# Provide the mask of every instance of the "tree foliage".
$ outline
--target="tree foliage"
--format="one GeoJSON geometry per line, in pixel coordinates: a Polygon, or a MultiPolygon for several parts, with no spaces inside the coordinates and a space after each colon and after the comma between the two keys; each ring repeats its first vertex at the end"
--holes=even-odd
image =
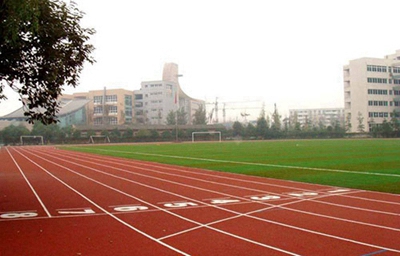
{"type": "Polygon", "coordinates": [[[73,4],[67,6],[62,0],[0,0],[0,101],[8,98],[3,94],[5,86],[10,87],[19,94],[22,102],[27,120],[32,123],[37,120],[45,124],[57,123],[57,114],[60,108],[57,98],[61,95],[64,86],[77,87],[79,76],[85,62],[93,63],[94,61],[90,54],[95,48],[87,42],[94,33],[94,29],[82,28],[79,23],[84,14],[73,4]]]}
{"type": "Polygon", "coordinates": [[[206,111],[203,105],[199,105],[201,106],[195,111],[193,120],[193,124],[196,125],[205,125],[207,124],[206,111]]]}

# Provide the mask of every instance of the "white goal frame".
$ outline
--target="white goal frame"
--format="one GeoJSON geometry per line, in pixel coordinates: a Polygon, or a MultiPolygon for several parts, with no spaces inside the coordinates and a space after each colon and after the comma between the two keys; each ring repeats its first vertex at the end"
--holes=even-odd
{"type": "Polygon", "coordinates": [[[39,135],[23,135],[21,136],[20,137],[20,144],[23,145],[24,145],[23,139],[26,138],[31,138],[35,139],[39,138],[40,140],[40,144],[43,145],[44,145],[44,143],[43,136],[39,135]]]}
{"type": "Polygon", "coordinates": [[[104,143],[110,143],[110,140],[108,136],[104,135],[91,135],[89,139],[89,143],[95,144],[94,140],[92,139],[95,138],[104,138],[104,143]]]}
{"type": "Polygon", "coordinates": [[[219,134],[219,142],[223,141],[222,140],[221,132],[219,131],[210,131],[208,132],[192,132],[192,143],[196,142],[195,141],[195,135],[198,134],[219,134]]]}

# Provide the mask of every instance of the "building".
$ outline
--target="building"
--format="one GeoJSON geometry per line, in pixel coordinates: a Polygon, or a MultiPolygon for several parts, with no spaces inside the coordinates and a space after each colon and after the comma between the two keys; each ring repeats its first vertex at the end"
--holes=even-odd
{"type": "MultiPolygon", "coordinates": [[[[61,127],[72,125],[99,126],[117,126],[133,124],[146,125],[165,125],[168,114],[172,111],[182,110],[186,113],[188,124],[192,124],[192,118],[195,112],[201,105],[205,110],[205,101],[194,99],[184,93],[179,84],[178,77],[178,65],[173,63],[166,63],[164,67],[162,80],[158,81],[149,81],[141,83],[141,89],[134,91],[122,89],[111,89],[95,90],[87,92],[75,93],[71,95],[64,95],[60,98],[61,106],[58,117],[60,122],[61,127]]],[[[23,121],[26,119],[22,108],[0,118],[0,120],[15,121],[23,121]]]]}
{"type": "Polygon", "coordinates": [[[362,58],[349,61],[348,65],[344,66],[343,71],[344,82],[345,118],[350,132],[367,132],[371,131],[373,127],[381,125],[385,120],[389,122],[393,114],[400,112],[400,50],[397,50],[395,54],[388,55],[383,58],[362,58]]]}
{"type": "Polygon", "coordinates": [[[326,127],[333,125],[335,122],[339,122],[339,124],[343,126],[344,122],[344,108],[322,108],[320,109],[290,109],[289,112],[290,114],[289,119],[292,121],[296,121],[302,125],[304,125],[308,123],[315,126],[319,126],[322,125],[326,127]]]}
{"type": "Polygon", "coordinates": [[[85,99],[89,100],[88,105],[87,124],[92,125],[114,125],[131,124],[133,121],[133,98],[134,96],[133,91],[122,89],[108,89],[104,88],[103,90],[95,90],[83,93],[74,93],[72,96],[73,99],[85,99]]]}
{"type": "Polygon", "coordinates": [[[136,123],[142,124],[161,125],[166,124],[168,115],[171,111],[175,112],[182,109],[187,114],[188,120],[188,124],[192,124],[192,117],[196,110],[202,106],[205,110],[205,101],[194,99],[185,94],[179,84],[179,80],[178,65],[174,63],[166,63],[164,66],[162,80],[156,81],[148,81],[142,82],[140,90],[134,91],[134,106],[136,123]]]}
{"type": "MultiPolygon", "coordinates": [[[[87,123],[87,114],[88,110],[87,106],[90,100],[83,98],[73,98],[68,96],[60,99],[60,110],[58,114],[59,124],[60,127],[64,127],[72,125],[82,125],[87,123]]],[[[19,122],[25,122],[27,118],[24,114],[25,111],[23,107],[22,107],[7,115],[0,117],[0,121],[19,122]]]]}

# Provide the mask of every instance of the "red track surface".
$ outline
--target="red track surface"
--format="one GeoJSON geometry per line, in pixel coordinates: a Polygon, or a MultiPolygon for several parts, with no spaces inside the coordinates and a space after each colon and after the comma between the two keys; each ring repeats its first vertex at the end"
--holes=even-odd
{"type": "Polygon", "coordinates": [[[0,255],[207,255],[400,255],[400,195],[395,195],[253,177],[108,157],[59,150],[49,147],[9,147],[0,149],[0,255]]]}

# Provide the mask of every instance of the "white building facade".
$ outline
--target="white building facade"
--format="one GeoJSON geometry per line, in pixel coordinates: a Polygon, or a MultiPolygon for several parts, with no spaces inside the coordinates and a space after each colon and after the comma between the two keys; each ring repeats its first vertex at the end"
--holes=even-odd
{"type": "Polygon", "coordinates": [[[161,125],[166,124],[168,115],[171,111],[175,112],[181,109],[187,114],[187,124],[191,124],[193,116],[197,109],[201,106],[205,109],[205,101],[194,99],[184,93],[179,84],[178,64],[170,63],[166,63],[164,66],[163,75],[163,79],[159,81],[146,81],[141,83],[141,89],[134,91],[134,106],[136,123],[154,125],[161,125]]]}
{"type": "Polygon", "coordinates": [[[394,54],[388,55],[381,59],[377,58],[362,58],[350,61],[348,65],[344,66],[343,72],[344,82],[345,116],[346,121],[349,125],[349,132],[367,132],[371,131],[373,127],[381,125],[385,120],[389,122],[394,114],[398,115],[400,111],[400,49],[394,54]]]}
{"type": "Polygon", "coordinates": [[[302,125],[309,124],[316,126],[322,125],[326,127],[334,125],[337,121],[340,125],[344,125],[344,108],[322,108],[318,109],[289,109],[290,116],[289,117],[291,121],[295,120],[302,125]]]}

